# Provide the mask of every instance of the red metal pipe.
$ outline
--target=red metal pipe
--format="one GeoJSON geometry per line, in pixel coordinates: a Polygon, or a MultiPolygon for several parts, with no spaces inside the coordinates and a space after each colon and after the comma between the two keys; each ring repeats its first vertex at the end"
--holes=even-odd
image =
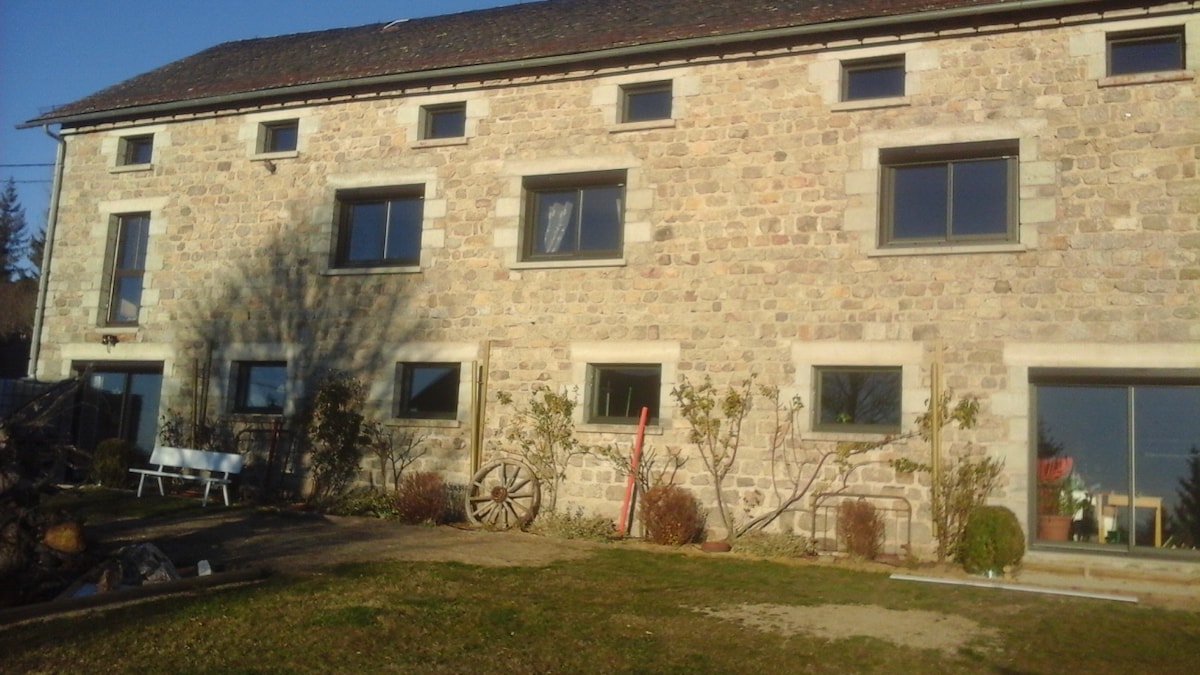
{"type": "Polygon", "coordinates": [[[623,505],[620,515],[618,527],[618,532],[623,536],[628,535],[628,529],[631,524],[630,512],[643,443],[645,429],[648,419],[648,407],[642,407],[640,417],[638,429],[631,459],[630,470],[627,481],[623,505]]]}

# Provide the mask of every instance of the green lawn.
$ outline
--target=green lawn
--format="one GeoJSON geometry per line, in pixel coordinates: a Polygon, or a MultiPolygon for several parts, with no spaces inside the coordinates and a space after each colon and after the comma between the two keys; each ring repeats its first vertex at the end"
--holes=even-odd
{"type": "MultiPolygon", "coordinates": [[[[1175,612],[1121,603],[889,580],[888,576],[808,565],[601,547],[594,556],[541,568],[487,568],[453,564],[394,562],[342,566],[312,577],[276,577],[256,586],[218,589],[67,618],[0,628],[0,669],[4,672],[249,672],[562,673],[955,673],[1200,673],[1200,613],[1175,612]],[[979,626],[958,649],[942,650],[901,646],[881,637],[819,638],[793,626],[785,631],[772,630],[790,610],[824,605],[846,605],[945,614],[945,629],[970,620],[979,626]],[[746,621],[762,621],[766,628],[751,627],[746,621]]],[[[897,634],[925,614],[895,614],[897,634]]]]}

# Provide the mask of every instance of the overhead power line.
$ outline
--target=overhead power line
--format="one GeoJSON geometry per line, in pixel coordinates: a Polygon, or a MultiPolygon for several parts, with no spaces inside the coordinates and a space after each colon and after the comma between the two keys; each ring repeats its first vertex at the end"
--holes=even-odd
{"type": "Polygon", "coordinates": [[[37,167],[53,167],[54,163],[15,163],[13,164],[0,164],[0,168],[14,168],[37,167]]]}

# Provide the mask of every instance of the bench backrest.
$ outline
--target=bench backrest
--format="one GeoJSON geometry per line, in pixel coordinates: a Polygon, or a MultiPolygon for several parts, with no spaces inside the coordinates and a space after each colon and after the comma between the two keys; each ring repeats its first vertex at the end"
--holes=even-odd
{"type": "Polygon", "coordinates": [[[245,459],[242,455],[237,454],[161,446],[156,446],[153,450],[149,464],[201,470],[225,472],[232,474],[240,473],[245,459]]]}

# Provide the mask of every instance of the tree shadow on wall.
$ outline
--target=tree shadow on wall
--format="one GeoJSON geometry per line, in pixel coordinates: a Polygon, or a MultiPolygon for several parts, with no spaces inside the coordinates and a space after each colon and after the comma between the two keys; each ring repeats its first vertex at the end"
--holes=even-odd
{"type": "Polygon", "coordinates": [[[342,370],[363,380],[370,392],[366,417],[381,419],[389,412],[396,348],[410,340],[422,324],[413,307],[411,274],[327,274],[323,257],[304,250],[280,234],[263,246],[222,264],[210,287],[195,289],[185,321],[189,348],[202,374],[193,390],[180,392],[194,422],[205,423],[214,418],[232,427],[232,437],[241,439],[236,450],[248,456],[242,482],[251,491],[269,486],[298,494],[305,480],[299,457],[306,450],[300,424],[313,390],[324,374],[342,370]],[[237,409],[239,368],[259,362],[286,362],[286,399],[282,415],[242,414],[237,409]],[[270,486],[273,471],[279,483],[270,486]]]}

